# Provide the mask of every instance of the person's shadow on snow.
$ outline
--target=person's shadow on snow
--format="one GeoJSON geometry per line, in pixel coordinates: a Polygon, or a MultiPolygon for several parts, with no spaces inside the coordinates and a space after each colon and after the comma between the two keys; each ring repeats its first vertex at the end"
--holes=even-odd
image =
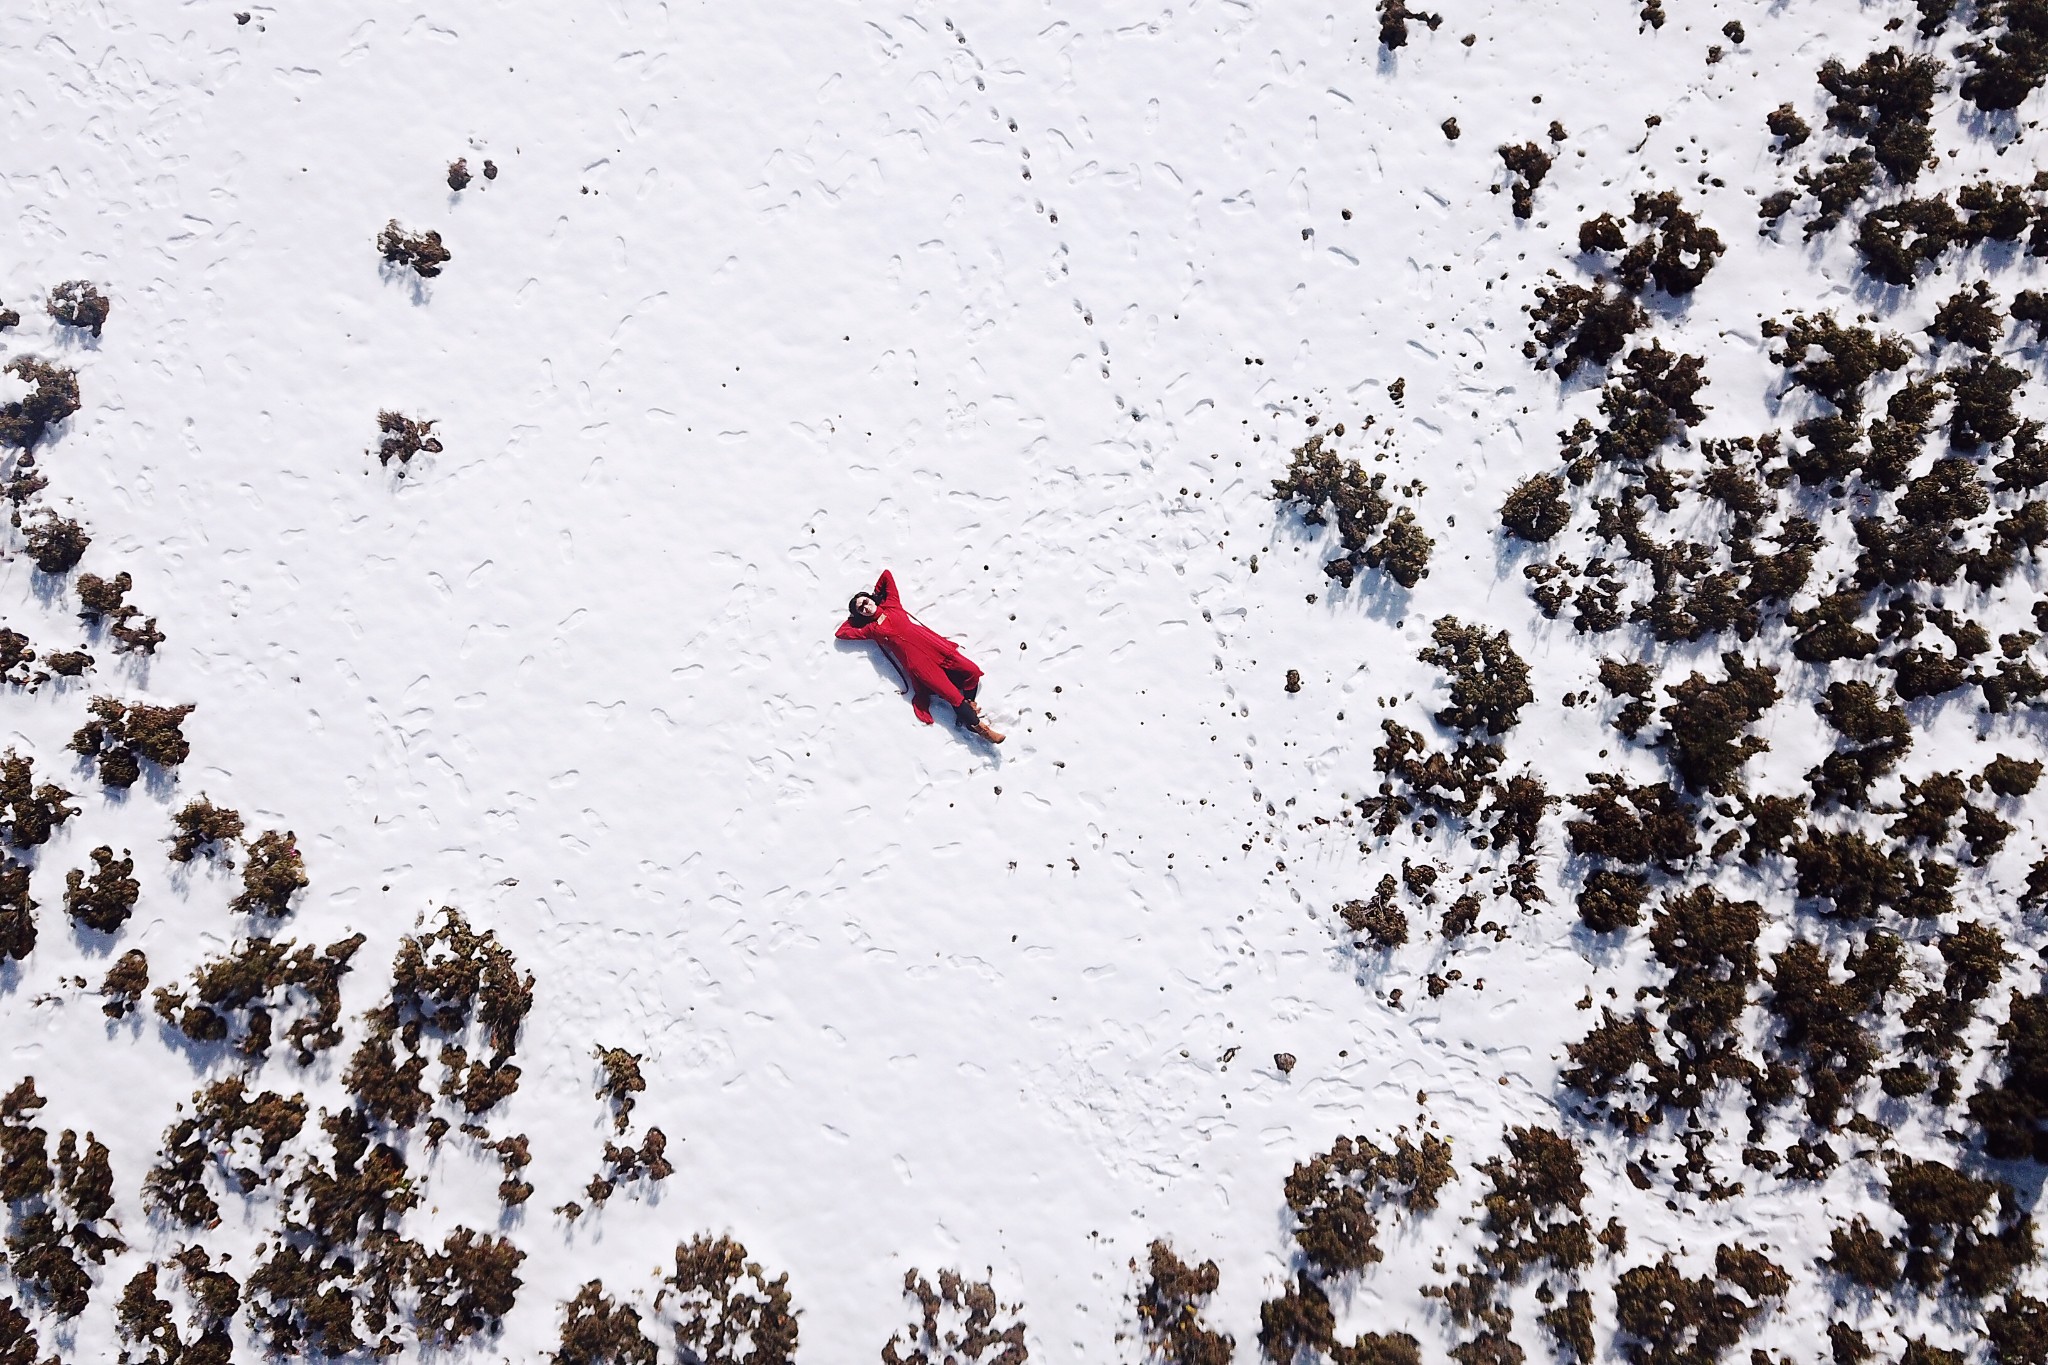
{"type": "MultiPolygon", "coordinates": [[[[837,653],[864,657],[888,691],[896,694],[907,710],[911,700],[911,694],[902,677],[880,647],[867,641],[834,640],[837,653]]],[[[948,730],[958,742],[973,750],[986,755],[996,767],[1001,765],[1003,757],[1000,747],[961,728],[945,702],[935,700],[933,707],[934,726],[948,730]]],[[[913,714],[909,719],[912,724],[918,724],[913,714]]]]}

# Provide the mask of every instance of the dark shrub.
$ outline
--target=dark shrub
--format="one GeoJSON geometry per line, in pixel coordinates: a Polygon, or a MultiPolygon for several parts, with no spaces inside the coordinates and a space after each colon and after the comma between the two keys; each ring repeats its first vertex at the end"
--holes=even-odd
{"type": "Polygon", "coordinates": [[[96,339],[101,336],[102,328],[110,313],[110,302],[92,283],[82,280],[63,282],[54,288],[45,307],[48,314],[63,325],[89,330],[96,339]]]}

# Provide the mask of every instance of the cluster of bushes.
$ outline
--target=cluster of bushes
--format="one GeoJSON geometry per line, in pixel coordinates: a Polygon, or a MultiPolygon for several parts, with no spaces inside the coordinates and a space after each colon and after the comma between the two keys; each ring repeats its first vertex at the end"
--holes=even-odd
{"type": "MultiPolygon", "coordinates": [[[[114,1203],[110,1150],[88,1131],[82,1143],[74,1130],[63,1130],[52,1154],[47,1132],[34,1121],[47,1102],[38,1092],[33,1077],[27,1077],[0,1099],[0,1200],[6,1204],[6,1264],[15,1285],[27,1301],[64,1319],[75,1318],[87,1308],[94,1283],[87,1264],[98,1266],[127,1249],[108,1219],[114,1203]]],[[[9,1301],[0,1316],[0,1330],[12,1329],[23,1346],[9,1346],[16,1359],[29,1360],[32,1340],[25,1317],[9,1301]]]]}
{"type": "MultiPolygon", "coordinates": [[[[1362,569],[1381,570],[1404,588],[1414,588],[1426,574],[1434,540],[1424,533],[1409,508],[1395,506],[1385,493],[1386,475],[1368,473],[1356,459],[1347,458],[1325,445],[1325,434],[1318,432],[1295,450],[1286,477],[1273,481],[1273,498],[1297,511],[1305,525],[1315,527],[1335,523],[1340,551],[1323,565],[1325,574],[1349,587],[1362,569]]],[[[1332,439],[1343,436],[1343,425],[1336,425],[1332,439]]]]}

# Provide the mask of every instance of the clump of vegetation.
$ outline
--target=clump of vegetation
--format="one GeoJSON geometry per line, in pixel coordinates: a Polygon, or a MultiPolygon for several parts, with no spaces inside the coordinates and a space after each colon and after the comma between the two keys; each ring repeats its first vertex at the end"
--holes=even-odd
{"type": "Polygon", "coordinates": [[[1449,1143],[1425,1133],[1419,1145],[1399,1134],[1388,1151],[1364,1137],[1339,1137],[1330,1150],[1296,1166],[1284,1184],[1286,1202],[1296,1221],[1294,1236],[1308,1265],[1319,1276],[1330,1277],[1363,1269],[1383,1257],[1375,1242],[1378,1225],[1373,1209],[1392,1200],[1417,1213],[1436,1208],[1438,1190],[1456,1177],[1449,1143]]]}
{"type": "MultiPolygon", "coordinates": [[[[1568,472],[1579,483],[1592,473],[1591,459],[1614,462],[1628,469],[1650,460],[1660,447],[1680,434],[1682,427],[1703,422],[1706,413],[1696,400],[1706,382],[1702,357],[1673,353],[1654,340],[1650,346],[1636,348],[1624,358],[1622,371],[1603,386],[1600,409],[1607,425],[1597,430],[1583,418],[1566,437],[1562,452],[1573,462],[1568,472]]],[[[1637,541],[1637,549],[1649,550],[1648,539],[1632,533],[1628,523],[1636,516],[1632,499],[1626,507],[1612,504],[1599,529],[1603,537],[1637,541]]]]}
{"type": "Polygon", "coordinates": [[[1570,798],[1570,804],[1584,813],[1585,819],[1567,821],[1566,829],[1575,854],[1638,866],[1653,864],[1669,872],[1698,850],[1696,809],[1665,782],[1632,787],[1622,777],[1601,773],[1587,775],[1593,786],[1587,793],[1570,798]]]}
{"type": "Polygon", "coordinates": [[[1634,739],[1654,716],[1655,676],[1648,664],[1640,661],[1629,663],[1604,658],[1599,665],[1599,680],[1610,696],[1630,698],[1617,713],[1613,723],[1617,731],[1627,738],[1634,739]]]}
{"type": "Polygon", "coordinates": [[[2003,1302],[1985,1314],[1986,1335],[1991,1345],[1993,1358],[2003,1365],[2035,1365],[2048,1359],[2048,1304],[2015,1290],[2007,1294],[2003,1302]]]}
{"type": "Polygon", "coordinates": [[[91,573],[81,574],[75,584],[81,603],[80,619],[90,624],[96,624],[104,617],[122,618],[124,611],[133,612],[124,603],[125,594],[133,587],[132,575],[122,570],[111,581],[91,573]]]}
{"type": "Polygon", "coordinates": [[[25,959],[37,943],[35,913],[38,903],[30,896],[30,868],[8,856],[0,855],[0,961],[25,959]]]}
{"type": "Polygon", "coordinates": [[[203,793],[176,812],[172,817],[175,833],[169,855],[173,861],[188,863],[202,855],[217,859],[232,867],[232,847],[240,842],[245,826],[238,811],[214,805],[203,793]]]}
{"type": "Polygon", "coordinates": [[[1792,1283],[1784,1270],[1761,1253],[1738,1245],[1717,1248],[1714,1275],[1687,1279],[1667,1255],[1654,1265],[1638,1266],[1624,1273],[1616,1283],[1616,1325],[1628,1340],[1622,1348],[1633,1365],[1712,1365],[1731,1349],[1757,1320],[1772,1310],[1771,1300],[1782,1299],[1792,1283]]]}
{"type": "Polygon", "coordinates": [[[1961,96],[1987,112],[2016,109],[2048,79],[2048,14],[2036,0],[1990,0],[1977,6],[1971,30],[1993,35],[1964,45],[1957,50],[1971,61],[1973,69],[1960,84],[1961,96]]]}
{"type": "Polygon", "coordinates": [[[107,972],[100,987],[100,993],[105,1002],[101,1008],[109,1019],[123,1019],[133,1012],[149,983],[148,963],[145,953],[139,949],[130,949],[123,954],[107,972]]]}
{"type": "Polygon", "coordinates": [[[388,222],[378,238],[378,248],[384,263],[402,270],[409,269],[422,278],[437,277],[453,254],[444,246],[439,231],[433,230],[409,234],[395,219],[388,222]]]}
{"type": "Polygon", "coordinates": [[[2013,990],[2007,1020],[1999,1026],[1998,1037],[2004,1052],[2004,1075],[1994,1082],[1989,1076],[1969,1103],[1969,1116],[1981,1132],[1986,1152],[1995,1159],[2048,1161],[2048,995],[2029,996],[2013,990]]]}
{"type": "Polygon", "coordinates": [[[1990,352],[2003,335],[2005,316],[1998,306],[1996,297],[1981,280],[1970,289],[1958,291],[1938,307],[1934,318],[1926,330],[1939,341],[1962,345],[1981,352],[1990,352]]]}
{"type": "Polygon", "coordinates": [[[1230,1365],[1234,1350],[1234,1337],[1212,1330],[1203,1319],[1204,1307],[1220,1285],[1220,1271],[1212,1259],[1192,1268],[1180,1259],[1165,1240],[1155,1240],[1149,1247],[1149,1278],[1137,1296],[1136,1308],[1147,1347],[1165,1365],[1230,1365]]]}
{"type": "Polygon", "coordinates": [[[229,1042],[245,1057],[264,1058],[272,1042],[276,1016],[297,1001],[306,1012],[292,1023],[285,1035],[301,1067],[340,1042],[340,982],[365,939],[358,933],[316,952],[311,946],[297,946],[290,940],[249,939],[230,952],[200,964],[188,985],[159,988],[153,998],[157,1015],[194,1042],[229,1042]]]}
{"type": "Polygon", "coordinates": [[[1728,676],[1711,682],[1697,672],[1667,689],[1674,700],[1659,713],[1669,728],[1663,740],[1674,767],[1689,789],[1727,796],[1737,785],[1740,771],[1750,758],[1769,749],[1766,741],[1745,732],[1779,699],[1776,668],[1748,665],[1738,654],[1728,653],[1721,659],[1728,676]]]}
{"type": "Polygon", "coordinates": [[[13,358],[0,368],[1,373],[15,376],[30,386],[30,393],[0,406],[0,445],[33,450],[52,428],[79,410],[81,399],[75,371],[53,365],[24,354],[13,358]]]}
{"type": "Polygon", "coordinates": [[[621,1305],[605,1292],[601,1280],[593,1280],[582,1286],[575,1297],[563,1306],[563,1318],[558,1348],[550,1358],[551,1365],[656,1365],[658,1358],[657,1344],[642,1331],[640,1312],[630,1305],[621,1305]]]}
{"type": "Polygon", "coordinates": [[[1944,253],[1965,239],[1963,224],[1943,195],[1924,198],[1907,198],[1872,209],[1862,218],[1855,243],[1865,271],[1886,284],[1898,286],[1912,285],[1921,267],[1937,262],[1944,253]]]}
{"type": "Polygon", "coordinates": [[[89,330],[95,338],[101,337],[103,325],[110,314],[110,302],[93,283],[82,280],[62,282],[54,288],[45,306],[47,314],[65,326],[89,330]]]}
{"type": "Polygon", "coordinates": [[[1298,1275],[1280,1296],[1261,1303],[1259,1343],[1267,1360],[1294,1362],[1306,1351],[1311,1359],[1335,1349],[1335,1317],[1325,1293],[1306,1273],[1298,1275]]]}
{"type": "Polygon", "coordinates": [[[1524,345],[1524,355],[1537,360],[1537,369],[1553,368],[1560,379],[1569,380],[1582,364],[1606,365],[1626,347],[1630,336],[1648,322],[1648,316],[1630,292],[1610,292],[1604,282],[1598,280],[1590,287],[1566,283],[1536,290],[1537,303],[1530,308],[1533,339],[1524,345]]]}
{"type": "Polygon", "coordinates": [[[639,1148],[608,1142],[605,1147],[605,1160],[610,1169],[593,1177],[584,1191],[594,1205],[602,1206],[619,1187],[642,1180],[659,1183],[674,1174],[675,1166],[665,1157],[667,1138],[659,1127],[649,1127],[639,1148]]]}
{"type": "Polygon", "coordinates": [[[504,1237],[487,1235],[463,1226],[448,1234],[440,1251],[419,1256],[411,1267],[409,1279],[418,1296],[412,1319],[423,1342],[443,1348],[453,1347],[479,1334],[494,1331],[514,1305],[522,1281],[516,1272],[526,1255],[504,1237]]]}
{"type": "Polygon", "coordinates": [[[1528,219],[1533,215],[1533,196],[1544,180],[1553,163],[1553,158],[1534,141],[1517,144],[1504,144],[1497,151],[1511,179],[1509,186],[1512,198],[1512,212],[1517,218],[1528,219]]]}
{"type": "Polygon", "coordinates": [[[1406,0],[1377,0],[1376,9],[1379,16],[1379,42],[1387,49],[1399,49],[1409,41],[1409,22],[1420,22],[1433,32],[1442,24],[1442,15],[1411,9],[1406,0]]]}
{"type": "Polygon", "coordinates": [[[439,1093],[460,1103],[471,1116],[485,1112],[516,1091],[522,1071],[512,1060],[521,1026],[532,1005],[532,975],[520,976],[515,959],[491,931],[474,932],[458,910],[443,908],[438,925],[427,933],[405,937],[393,962],[394,983],[389,1003],[371,1013],[367,1035],[350,1061],[343,1080],[370,1115],[405,1129],[416,1124],[432,1103],[421,1084],[427,1066],[426,1033],[438,1034],[444,1040],[437,1056],[444,1071],[439,1093]],[[474,1026],[489,1054],[472,1059],[465,1042],[474,1026]]]}
{"type": "Polygon", "coordinates": [[[17,1206],[6,1240],[8,1268],[18,1286],[64,1319],[75,1318],[88,1305],[92,1284],[84,1261],[101,1265],[127,1248],[118,1236],[93,1226],[107,1217],[113,1206],[113,1180],[107,1147],[88,1132],[81,1148],[76,1132],[65,1130],[59,1138],[53,1166],[47,1147],[47,1132],[31,1121],[45,1103],[30,1076],[0,1100],[0,1196],[17,1206]]]}
{"type": "Polygon", "coordinates": [[[2009,1185],[1970,1177],[1938,1161],[1901,1158],[1892,1166],[1888,1183],[1889,1200],[1903,1221],[1901,1236],[1905,1250],[1904,1278],[1924,1293],[1947,1287],[1976,1298],[2001,1290],[2034,1255],[2033,1220],[2009,1185]],[[1987,1231],[1980,1225],[1995,1201],[1998,1209],[1996,1231],[1987,1231]]]}
{"type": "Polygon", "coordinates": [[[1575,904],[1581,920],[1591,930],[1598,933],[1612,933],[1639,923],[1649,889],[1648,878],[1638,873],[1605,868],[1600,868],[1589,873],[1575,904]]]}
{"type": "Polygon", "coordinates": [[[1482,1202],[1486,1211],[1484,1229],[1491,1241],[1482,1252],[1492,1270],[1512,1283],[1530,1269],[1546,1265],[1560,1272],[1572,1272],[1592,1262],[1592,1230],[1583,1216],[1583,1202],[1588,1192],[1579,1155],[1570,1140],[1548,1130],[1534,1126],[1513,1128],[1505,1134],[1509,1159],[1493,1158],[1479,1168],[1493,1186],[1482,1202]]]}
{"type": "Polygon", "coordinates": [[[397,459],[403,470],[414,456],[423,452],[437,454],[444,450],[442,442],[431,434],[435,424],[434,420],[420,421],[388,410],[378,413],[378,423],[382,436],[376,451],[381,465],[388,465],[393,458],[397,459]]]}
{"type": "Polygon", "coordinates": [[[1928,123],[1943,68],[1937,58],[1907,53],[1895,46],[1868,57],[1853,70],[1831,59],[1818,72],[1819,83],[1836,99],[1828,111],[1829,125],[1866,141],[1878,162],[1898,184],[1910,183],[1920,174],[1932,150],[1932,134],[1928,123]]]}
{"type": "Polygon", "coordinates": [[[447,167],[446,181],[451,191],[460,192],[470,184],[473,178],[468,168],[466,158],[458,158],[447,167]]]}
{"type": "Polygon", "coordinates": [[[1859,1214],[1850,1223],[1832,1229],[1830,1235],[1830,1256],[1826,1263],[1834,1272],[1864,1287],[1879,1290],[1889,1290],[1897,1285],[1900,1273],[1898,1249],[1859,1214]]]}
{"type": "Polygon", "coordinates": [[[113,934],[131,916],[139,894],[139,884],[132,876],[134,861],[125,851],[118,860],[109,846],[101,845],[88,854],[96,868],[89,880],[83,870],[74,869],[66,873],[65,910],[78,925],[100,933],[113,934]]]}
{"type": "Polygon", "coordinates": [[[1370,901],[1354,900],[1333,907],[1352,932],[1366,934],[1377,947],[1384,949],[1399,947],[1408,941],[1409,925],[1406,915],[1395,903],[1398,892],[1398,884],[1395,878],[1389,875],[1382,878],[1376,893],[1370,901]]]}
{"type": "Polygon", "coordinates": [[[2014,434],[2021,422],[2011,401],[2025,380],[2024,372],[1982,354],[1944,373],[1952,399],[1950,443],[1957,448],[1994,444],[2014,434]]]}
{"type": "Polygon", "coordinates": [[[1324,573],[1348,587],[1360,568],[1381,569],[1404,587],[1412,588],[1425,576],[1433,540],[1420,530],[1408,508],[1395,509],[1383,492],[1385,475],[1368,473],[1356,460],[1346,459],[1324,446],[1324,434],[1316,433],[1295,451],[1286,478],[1273,481],[1273,499],[1297,510],[1306,526],[1321,526],[1335,520],[1342,552],[1324,564],[1324,573]]]}
{"type": "Polygon", "coordinates": [[[1449,675],[1449,705],[1435,713],[1438,723],[1465,734],[1482,729],[1491,736],[1504,733],[1515,725],[1523,707],[1533,701],[1527,666],[1514,650],[1505,631],[1489,634],[1481,628],[1467,625],[1447,615],[1433,623],[1433,645],[1419,652],[1419,661],[1441,669],[1449,675]]]}
{"type": "Polygon", "coordinates": [[[1499,745],[1477,740],[1464,740],[1448,753],[1431,751],[1420,734],[1388,720],[1381,722],[1386,742],[1374,749],[1374,769],[1388,776],[1377,796],[1363,798],[1357,803],[1361,814],[1371,820],[1374,831],[1383,837],[1390,834],[1420,805],[1429,808],[1422,820],[1432,828],[1440,815],[1469,818],[1494,788],[1493,777],[1506,755],[1499,745]]]}
{"type": "Polygon", "coordinates": [[[1519,482],[1504,500],[1501,511],[1501,525],[1513,536],[1526,542],[1541,543],[1548,541],[1565,529],[1570,520],[1571,507],[1564,497],[1565,485],[1563,478],[1548,474],[1532,476],[1519,482]]]}
{"type": "Polygon", "coordinates": [[[195,708],[192,704],[164,708],[143,703],[124,703],[114,697],[92,697],[87,706],[92,718],[74,734],[67,748],[94,761],[102,784],[117,789],[132,786],[141,774],[139,760],[146,759],[163,768],[175,768],[189,757],[190,747],[180,727],[195,708]]]}
{"type": "Polygon", "coordinates": [[[1886,701],[1873,685],[1860,681],[1831,683],[1814,709],[1856,747],[1835,750],[1807,777],[1814,785],[1817,799],[1834,799],[1853,806],[1863,803],[1873,782],[1896,766],[1911,746],[1912,727],[1901,706],[1886,701]]]}
{"type": "Polygon", "coordinates": [[[1701,224],[1676,191],[1637,194],[1628,221],[1650,230],[1632,245],[1620,220],[1606,212],[1580,226],[1578,238],[1581,251],[1613,255],[1614,276],[1629,293],[1640,293],[1651,280],[1668,296],[1684,297],[1698,288],[1726,247],[1715,230],[1701,224]]]}
{"type": "MultiPolygon", "coordinates": [[[[1903,950],[1898,936],[1873,931],[1861,947],[1848,953],[1845,976],[1837,980],[1821,947],[1805,940],[1794,941],[1774,957],[1766,1006],[1779,1023],[1778,1054],[1798,1061],[1808,1119],[1823,1128],[1833,1130],[1839,1113],[1878,1059],[1877,1034],[1864,1017],[1882,1007],[1889,994],[1897,989],[1903,969],[1903,950]]],[[[1781,1072],[1781,1086],[1788,1089],[1798,1084],[1788,1070],[1781,1072]]]]}
{"type": "Polygon", "coordinates": [[[500,1200],[508,1208],[524,1204],[534,1192],[534,1186],[520,1174],[532,1161],[529,1139],[523,1134],[501,1139],[494,1144],[487,1144],[499,1157],[503,1177],[498,1188],[500,1200]]]}
{"type": "Polygon", "coordinates": [[[1811,136],[1812,128],[1797,112],[1790,102],[1780,105],[1766,116],[1766,125],[1772,136],[1778,139],[1776,150],[1782,155],[1804,144],[1811,136]]]}
{"type": "Polygon", "coordinates": [[[675,1336],[684,1358],[708,1365],[790,1365],[798,1344],[799,1329],[784,1273],[770,1280],[758,1263],[748,1260],[745,1247],[727,1235],[714,1238],[699,1235],[675,1249],[675,1273],[664,1280],[675,1292],[675,1336]]]}
{"type": "Polygon", "coordinates": [[[596,1091],[598,1098],[608,1100],[613,1106],[615,1132],[624,1133],[628,1129],[636,1095],[646,1090],[646,1084],[638,1066],[642,1056],[622,1049],[597,1046],[593,1051],[603,1074],[596,1091]]]}
{"type": "Polygon", "coordinates": [[[311,884],[292,831],[273,831],[264,833],[248,846],[248,860],[243,870],[243,889],[229,902],[232,910],[278,919],[289,911],[291,897],[311,884]]]}
{"type": "Polygon", "coordinates": [[[52,783],[35,784],[33,773],[33,760],[9,749],[0,758],[0,818],[0,830],[7,842],[17,848],[37,847],[47,842],[56,828],[79,812],[67,804],[73,793],[52,783]]]}
{"type": "Polygon", "coordinates": [[[918,1302],[919,1320],[894,1334],[881,1350],[882,1365],[936,1365],[964,1358],[979,1365],[1024,1365],[1029,1358],[1025,1340],[1026,1324],[1015,1316],[1022,1306],[1001,1304],[990,1282],[968,1282],[956,1270],[941,1270],[937,1290],[914,1268],[905,1274],[904,1294],[918,1302]]]}
{"type": "Polygon", "coordinates": [[[13,519],[20,530],[27,554],[40,572],[54,577],[67,573],[80,562],[91,543],[91,537],[76,520],[61,517],[44,508],[37,520],[25,520],[18,512],[13,519]]]}
{"type": "Polygon", "coordinates": [[[189,1228],[207,1227],[220,1216],[220,1205],[208,1185],[206,1172],[217,1167],[233,1179],[236,1190],[245,1195],[274,1178],[273,1166],[286,1144],[302,1130],[308,1111],[302,1095],[286,1098],[273,1090],[251,1095],[242,1076],[232,1076],[205,1086],[193,1097],[191,1111],[167,1129],[159,1160],[143,1181],[143,1201],[148,1208],[189,1228]]]}

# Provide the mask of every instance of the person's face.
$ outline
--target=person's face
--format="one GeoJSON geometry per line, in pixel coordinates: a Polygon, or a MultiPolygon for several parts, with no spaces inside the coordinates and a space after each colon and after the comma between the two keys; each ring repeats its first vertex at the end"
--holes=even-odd
{"type": "Polygon", "coordinates": [[[864,594],[855,597],[854,604],[857,614],[864,620],[872,620],[877,614],[877,605],[873,597],[864,594]]]}

